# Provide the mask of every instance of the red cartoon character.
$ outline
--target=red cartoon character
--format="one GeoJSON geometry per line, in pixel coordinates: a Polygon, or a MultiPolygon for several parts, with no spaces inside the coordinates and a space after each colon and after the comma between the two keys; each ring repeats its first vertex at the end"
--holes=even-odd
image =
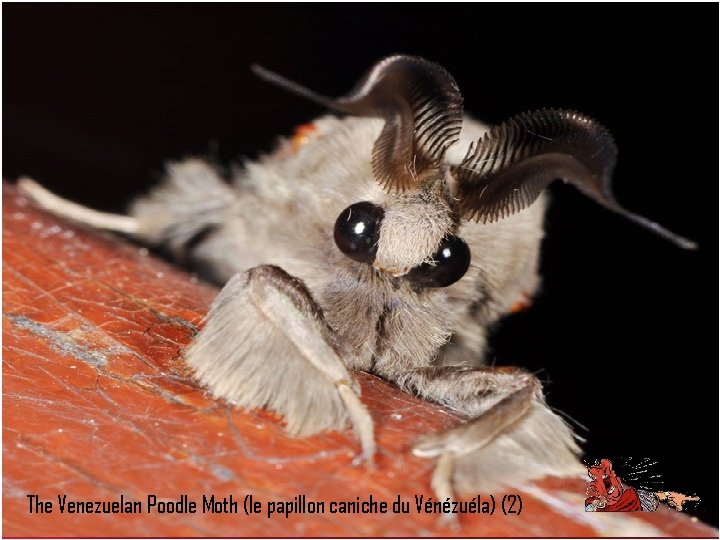
{"type": "Polygon", "coordinates": [[[588,468],[588,474],[590,481],[587,491],[587,498],[585,502],[585,511],[618,512],[643,511],[641,500],[635,488],[627,488],[622,485],[621,480],[612,469],[612,462],[603,458],[600,462],[588,468]]]}
{"type": "Polygon", "coordinates": [[[590,483],[587,489],[587,497],[585,501],[585,511],[592,512],[615,512],[656,511],[661,500],[678,511],[683,511],[683,505],[689,501],[700,501],[699,497],[685,495],[679,492],[661,491],[652,491],[623,486],[621,478],[617,476],[610,461],[603,459],[588,468],[590,483]]]}

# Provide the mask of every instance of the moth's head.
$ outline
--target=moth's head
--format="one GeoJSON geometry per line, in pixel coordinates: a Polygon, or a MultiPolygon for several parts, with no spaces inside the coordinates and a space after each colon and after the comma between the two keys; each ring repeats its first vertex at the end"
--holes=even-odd
{"type": "Polygon", "coordinates": [[[380,202],[360,201],[350,205],[337,217],[334,228],[334,239],[337,246],[345,255],[354,260],[371,265],[379,271],[392,277],[403,277],[418,287],[445,287],[457,281],[465,274],[470,262],[470,248],[456,233],[459,221],[457,209],[448,196],[444,175],[448,171],[437,171],[436,175],[428,177],[419,188],[400,193],[390,193],[380,202]]]}
{"type": "Polygon", "coordinates": [[[693,249],[695,244],[620,206],[609,188],[618,153],[612,136],[597,122],[577,112],[561,110],[542,110],[521,114],[494,128],[469,147],[463,160],[458,165],[445,162],[447,149],[458,141],[463,118],[462,97],[452,76],[438,65],[418,57],[395,55],[378,62],[348,95],[336,99],[321,96],[276,74],[256,66],[255,70],[260,76],[328,107],[347,114],[383,118],[385,123],[370,156],[373,174],[387,194],[384,201],[350,201],[335,223],[334,238],[339,249],[351,259],[369,264],[393,277],[404,276],[420,287],[447,286],[461,278],[468,268],[470,257],[468,246],[455,233],[462,219],[488,223],[505,218],[530,206],[553,180],[562,179],[573,184],[584,193],[612,211],[619,213],[684,248],[693,249]]]}

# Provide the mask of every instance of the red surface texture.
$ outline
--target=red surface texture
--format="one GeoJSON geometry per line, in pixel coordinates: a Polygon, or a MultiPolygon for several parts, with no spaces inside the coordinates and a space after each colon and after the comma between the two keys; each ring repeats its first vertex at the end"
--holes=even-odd
{"type": "MultiPolygon", "coordinates": [[[[434,462],[410,456],[410,447],[422,434],[454,425],[459,421],[453,413],[408,395],[374,377],[359,373],[363,399],[373,414],[379,451],[374,469],[352,464],[360,449],[351,432],[330,432],[302,440],[286,437],[281,419],[265,410],[244,411],[213,399],[193,382],[182,362],[181,352],[199,326],[216,291],[119,238],[76,227],[38,210],[6,184],[3,201],[3,534],[7,536],[277,536],[454,535],[473,536],[718,535],[716,531],[664,507],[655,513],[630,515],[585,514],[583,505],[586,483],[581,479],[551,480],[494,494],[495,514],[463,514],[456,530],[442,523],[437,513],[417,512],[416,496],[431,497],[430,478],[434,462]],[[75,513],[61,512],[60,500],[73,501],[140,501],[141,513],[75,513]],[[325,503],[324,513],[267,514],[271,503],[290,501],[299,496],[325,503]],[[388,513],[330,513],[330,502],[368,500],[388,501],[388,513]],[[160,514],[147,508],[150,494],[165,502],[186,498],[197,503],[197,513],[160,514]],[[238,501],[237,513],[203,513],[203,496],[238,501]],[[501,502],[504,494],[520,495],[521,514],[503,514],[501,502]],[[39,513],[28,494],[52,503],[52,513],[39,513]],[[246,515],[243,503],[249,495],[260,505],[261,513],[246,515]],[[409,513],[392,513],[392,504],[398,497],[409,505],[409,513]]],[[[483,503],[491,494],[479,493],[483,503]]]]}

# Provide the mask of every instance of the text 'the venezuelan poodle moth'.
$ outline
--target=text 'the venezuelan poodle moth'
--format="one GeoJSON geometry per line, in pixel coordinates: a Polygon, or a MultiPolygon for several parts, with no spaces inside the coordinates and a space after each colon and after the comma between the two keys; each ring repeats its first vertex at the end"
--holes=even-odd
{"type": "Polygon", "coordinates": [[[431,482],[439,497],[547,476],[583,473],[570,427],[546,406],[538,379],[522,369],[482,366],[487,329],[519,300],[535,291],[547,184],[558,178],[571,183],[602,205],[689,249],[694,244],[619,206],[609,188],[617,152],[611,135],[601,126],[579,112],[544,110],[521,114],[492,129],[463,117],[462,98],[453,78],[442,67],[417,57],[393,56],[378,62],[346,97],[325,98],[262,68],[255,68],[262,77],[348,116],[317,118],[302,145],[285,142],[274,153],[248,165],[228,185],[208,163],[195,159],[169,166],[166,182],[133,204],[129,216],[104,215],[60,199],[28,180],[20,182],[23,190],[49,209],[93,226],[125,232],[148,243],[166,245],[182,257],[191,256],[210,268],[215,279],[228,280],[209,311],[207,324],[184,354],[198,381],[214,395],[243,407],[266,407],[284,416],[288,432],[298,437],[351,424],[360,440],[365,460],[371,460],[375,451],[372,422],[351,371],[372,372],[403,389],[466,414],[468,422],[416,442],[415,455],[439,459],[431,482]]]}

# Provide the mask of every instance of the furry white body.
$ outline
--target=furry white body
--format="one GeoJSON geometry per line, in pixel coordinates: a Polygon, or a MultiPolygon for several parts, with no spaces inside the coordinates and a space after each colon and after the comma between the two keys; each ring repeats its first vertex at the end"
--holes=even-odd
{"type": "Polygon", "coordinates": [[[361,401],[351,370],[369,371],[423,397],[464,413],[468,422],[440,434],[430,434],[413,447],[414,454],[439,459],[431,482],[439,497],[451,497],[454,491],[475,491],[544,476],[583,473],[572,431],[545,403],[539,380],[521,369],[483,366],[487,331],[514,303],[535,293],[547,185],[559,178],[571,183],[595,201],[689,250],[695,244],[624,208],[614,198],[610,185],[618,150],[610,133],[594,120],[575,111],[548,109],[519,114],[491,130],[462,116],[462,97],[454,80],[442,67],[417,57],[397,55],[379,61],[347,96],[329,99],[263,68],[255,68],[257,75],[327,107],[359,118],[320,117],[302,145],[285,140],[273,154],[248,164],[227,184],[209,164],[196,159],[169,166],[166,182],[134,203],[128,216],[105,215],[65,201],[28,182],[21,186],[44,206],[78,221],[131,234],[144,241],[168,247],[179,257],[199,260],[217,281],[226,282],[210,310],[206,324],[184,356],[198,380],[216,396],[245,407],[267,407],[284,415],[289,433],[300,436],[353,424],[367,461],[375,452],[373,419],[361,401]]]}
{"type": "MultiPolygon", "coordinates": [[[[139,235],[156,244],[179,245],[208,224],[218,225],[191,254],[207,263],[222,283],[235,274],[263,264],[276,265],[302,280],[323,309],[326,319],[337,332],[354,345],[353,357],[344,359],[349,368],[372,371],[377,318],[389,305],[399,327],[393,347],[408,367],[424,367],[435,363],[475,365],[482,364],[486,329],[525,294],[533,294],[538,284],[537,269],[545,204],[544,199],[510,218],[489,224],[462,221],[457,233],[471,247],[471,267],[462,279],[451,286],[412,293],[407,284],[395,282],[363,264],[349,261],[333,242],[333,224],[342,210],[358,200],[383,204],[397,195],[386,193],[373,177],[368,158],[382,126],[381,120],[324,116],[313,123],[318,132],[295,151],[289,139],[282,142],[276,152],[248,165],[227,185],[207,163],[196,160],[170,166],[168,182],[147,198],[136,202],[131,212],[140,222],[139,235]],[[401,298],[396,287],[407,288],[401,298]]],[[[458,162],[470,141],[475,140],[487,129],[478,123],[466,119],[455,158],[458,162]]],[[[436,245],[428,247],[428,257],[435,251],[436,245]]],[[[411,233],[408,242],[418,235],[411,233]]]]}
{"type": "MultiPolygon", "coordinates": [[[[269,407],[285,416],[290,434],[302,436],[326,429],[341,429],[350,421],[358,434],[367,459],[374,453],[373,422],[358,398],[359,390],[349,370],[365,370],[390,380],[402,388],[464,413],[469,422],[442,434],[428,436],[413,449],[417,455],[440,458],[432,483],[438,496],[452,496],[453,490],[474,491],[551,475],[582,474],[574,438],[566,424],[546,406],[538,380],[522,370],[482,367],[487,330],[519,299],[536,291],[539,281],[537,270],[545,205],[544,195],[531,207],[488,225],[460,219],[433,189],[399,194],[386,191],[374,179],[368,158],[383,123],[377,119],[326,117],[314,121],[315,132],[299,149],[285,139],[274,153],[248,164],[227,183],[209,164],[196,158],[169,166],[166,181],[131,206],[128,232],[146,242],[170,247],[177,255],[201,260],[219,282],[231,278],[212,307],[207,325],[185,356],[200,382],[216,396],[245,407],[269,407]],[[399,278],[344,256],[333,242],[333,224],[345,207],[361,200],[385,206],[386,218],[379,240],[378,257],[385,266],[397,266],[399,278]],[[451,232],[464,239],[472,253],[470,268],[460,280],[446,288],[417,289],[402,277],[403,271],[430,259],[442,237],[451,232]],[[272,265],[303,281],[292,291],[280,290],[272,280],[254,279],[252,269],[267,268],[272,265]]],[[[448,162],[459,162],[468,143],[486,131],[483,125],[466,119],[460,142],[448,151],[448,162]]],[[[51,202],[51,196],[35,193],[35,198],[72,219],[89,222],[84,214],[51,202]]],[[[107,216],[106,228],[117,229],[119,216],[107,216]]],[[[103,214],[93,217],[92,225],[103,227],[103,214]]],[[[25,184],[28,192],[42,189],[25,184]]]]}

